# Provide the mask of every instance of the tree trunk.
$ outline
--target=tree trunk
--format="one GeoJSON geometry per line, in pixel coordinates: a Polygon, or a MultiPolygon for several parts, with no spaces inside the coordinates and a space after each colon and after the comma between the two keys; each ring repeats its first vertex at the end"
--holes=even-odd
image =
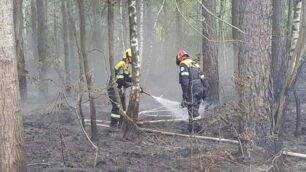
{"type": "MultiPolygon", "coordinates": [[[[208,101],[215,103],[219,103],[219,83],[218,64],[217,49],[213,42],[210,41],[203,37],[202,40],[202,45],[203,65],[203,69],[206,75],[209,84],[207,93],[208,93],[207,97],[208,101]]],[[[216,22],[214,21],[212,16],[203,8],[202,9],[202,14],[206,20],[202,22],[203,31],[202,29],[203,35],[204,35],[211,40],[212,40],[216,39],[216,35],[217,31],[216,26],[216,22]]],[[[215,0],[202,0],[202,3],[213,13],[217,12],[216,11],[216,4],[215,0]]]]}
{"type": "Polygon", "coordinates": [[[294,91],[294,95],[296,106],[296,123],[295,134],[294,132],[295,137],[299,137],[300,136],[301,124],[301,102],[299,96],[297,94],[296,88],[294,88],[293,93],[294,91]]]}
{"type": "Polygon", "coordinates": [[[111,72],[111,79],[113,90],[115,90],[116,98],[118,100],[120,100],[116,102],[121,102],[120,97],[119,99],[119,94],[117,89],[116,88],[115,78],[114,63],[114,9],[112,0],[108,0],[108,15],[107,19],[108,25],[108,33],[109,57],[109,61],[111,72]]]}
{"type": "Polygon", "coordinates": [[[243,43],[240,44],[239,49],[238,61],[239,79],[236,83],[236,86],[240,97],[239,106],[241,114],[240,129],[240,138],[242,145],[239,149],[243,157],[253,158],[255,154],[262,154],[269,155],[273,154],[275,150],[275,146],[272,138],[272,112],[271,108],[272,102],[272,98],[270,92],[272,86],[270,81],[271,77],[271,59],[269,55],[271,54],[271,48],[270,44],[272,31],[271,24],[269,19],[271,5],[270,1],[255,0],[249,1],[244,5],[244,10],[240,9],[241,19],[240,28],[247,33],[239,36],[243,43]]]}
{"type": "Polygon", "coordinates": [[[115,74],[114,63],[114,24],[114,4],[113,0],[108,0],[108,18],[107,16],[108,22],[108,32],[109,58],[109,62],[111,71],[110,82],[110,86],[114,91],[116,102],[119,102],[119,112],[122,117],[124,115],[122,103],[121,101],[117,87],[115,74]]]}
{"type": "Polygon", "coordinates": [[[24,42],[23,37],[24,21],[23,12],[22,8],[23,0],[14,0],[14,24],[15,34],[16,46],[16,50],[18,74],[19,86],[21,97],[24,100],[26,100],[27,96],[27,86],[26,75],[27,73],[25,68],[25,64],[23,44],[24,42]]]}
{"type": "MultiPolygon", "coordinates": [[[[67,10],[67,2],[64,0],[62,0],[61,8],[63,24],[63,33],[64,51],[64,57],[65,75],[65,85],[66,91],[69,95],[70,94],[71,88],[71,81],[70,64],[70,57],[69,52],[70,54],[69,39],[68,20],[67,15],[68,17],[67,10]]],[[[70,32],[72,32],[71,29],[70,32]]]]}
{"type": "MultiPolygon", "coordinates": [[[[155,61],[155,67],[156,67],[161,64],[163,64],[164,73],[168,73],[170,69],[168,66],[172,62],[174,61],[170,58],[161,58],[164,57],[169,57],[168,52],[170,43],[169,42],[169,32],[170,28],[169,23],[169,15],[170,17],[169,8],[169,1],[165,1],[162,13],[161,14],[163,19],[161,21],[161,43],[159,44],[160,48],[159,51],[163,52],[158,56],[155,61]]],[[[154,55],[155,57],[155,54],[154,55]]]]}
{"type": "MultiPolygon", "coordinates": [[[[220,7],[218,17],[223,20],[225,14],[226,6],[226,0],[221,0],[220,3],[220,7]]],[[[219,20],[218,26],[219,24],[219,31],[218,29],[219,33],[219,38],[223,38],[224,36],[224,31],[225,33],[223,26],[223,21],[219,20]]]]}
{"type": "Polygon", "coordinates": [[[286,14],[286,10],[285,6],[286,4],[285,0],[273,0],[273,8],[272,29],[272,66],[273,88],[274,98],[277,102],[281,90],[281,86],[283,82],[285,74],[284,69],[286,68],[282,68],[285,61],[286,53],[286,49],[284,48],[286,45],[286,36],[285,38],[286,33],[285,30],[286,22],[285,18],[286,14]]]}
{"type": "MultiPolygon", "coordinates": [[[[77,56],[79,56],[77,48],[77,41],[75,37],[76,33],[76,31],[75,20],[71,14],[71,12],[73,9],[73,5],[75,2],[68,1],[67,7],[68,25],[68,39],[69,45],[68,43],[69,51],[69,58],[71,61],[72,63],[72,59],[73,59],[77,56]]],[[[75,72],[75,70],[71,65],[70,72],[71,74],[75,72]]]]}
{"type": "MultiPolygon", "coordinates": [[[[240,28],[240,20],[241,22],[240,15],[240,11],[242,11],[238,8],[241,8],[240,4],[241,4],[245,1],[239,2],[242,0],[232,0],[232,25],[236,27],[240,28]]],[[[234,62],[235,72],[238,72],[238,58],[239,44],[237,41],[233,43],[234,45],[234,62]]],[[[232,32],[233,40],[239,40],[239,31],[236,29],[232,28],[232,32]]]]}
{"type": "Polygon", "coordinates": [[[0,147],[0,172],[18,172],[26,170],[24,152],[23,146],[24,142],[23,137],[23,129],[21,109],[20,100],[20,93],[18,87],[18,79],[17,64],[16,51],[14,30],[13,7],[13,1],[9,0],[0,0],[0,37],[1,35],[0,44],[0,112],[0,138],[1,142],[0,147]]]}
{"type": "Polygon", "coordinates": [[[127,139],[132,139],[134,138],[136,133],[135,131],[136,129],[134,124],[136,123],[138,119],[139,105],[140,96],[139,98],[140,84],[140,68],[139,53],[137,29],[137,19],[136,0],[130,0],[128,1],[129,5],[129,17],[130,43],[132,51],[132,85],[133,83],[132,87],[129,103],[127,114],[129,117],[135,123],[133,124],[130,120],[124,120],[123,131],[124,131],[124,135],[123,137],[127,139]]]}
{"type": "MultiPolygon", "coordinates": [[[[240,20],[241,22],[240,16],[241,18],[240,14],[241,9],[240,11],[240,9],[241,5],[240,7],[241,0],[232,0],[232,25],[236,27],[240,28],[240,20]]],[[[236,29],[232,28],[232,32],[233,38],[234,40],[238,40],[239,38],[239,31],[236,29]]]]}
{"type": "Polygon", "coordinates": [[[81,122],[84,129],[86,128],[85,122],[85,118],[83,113],[82,104],[84,92],[84,85],[85,81],[84,70],[84,62],[80,45],[80,43],[77,38],[77,33],[75,25],[75,21],[72,17],[70,13],[71,9],[70,7],[71,7],[73,3],[68,3],[68,11],[67,11],[69,27],[69,32],[70,48],[70,58],[71,56],[73,51],[71,43],[72,44],[74,41],[77,49],[78,60],[79,68],[79,80],[78,87],[77,104],[79,112],[81,118],[81,122]]]}
{"type": "Polygon", "coordinates": [[[142,61],[143,48],[144,44],[144,0],[140,0],[136,1],[140,4],[138,4],[139,6],[139,50],[140,64],[142,61]]]}
{"type": "Polygon", "coordinates": [[[288,68],[286,74],[286,78],[284,82],[283,87],[281,91],[279,100],[277,105],[277,109],[275,113],[275,121],[274,134],[279,137],[283,136],[282,135],[284,119],[284,113],[286,106],[287,102],[288,94],[295,82],[298,74],[305,59],[304,55],[306,51],[306,12],[302,14],[302,11],[306,11],[306,0],[296,0],[294,7],[294,15],[292,29],[292,39],[290,49],[288,68]],[[303,16],[300,15],[303,14],[303,16]]]}
{"type": "Polygon", "coordinates": [[[91,47],[95,49],[99,47],[98,46],[100,40],[100,36],[101,34],[99,33],[100,29],[99,25],[100,21],[98,18],[99,10],[98,10],[100,6],[99,5],[99,0],[93,0],[92,4],[93,16],[93,24],[92,28],[93,32],[92,37],[93,35],[92,44],[94,45],[91,47]]]}
{"type": "Polygon", "coordinates": [[[181,4],[182,6],[182,2],[181,0],[177,0],[177,3],[178,7],[176,9],[176,35],[175,40],[176,38],[175,47],[176,52],[182,49],[182,40],[181,38],[183,37],[182,28],[182,24],[181,15],[178,9],[182,9],[181,4]]]}
{"type": "Polygon", "coordinates": [[[85,13],[84,15],[85,10],[84,5],[84,1],[82,0],[78,0],[78,6],[80,22],[80,35],[81,49],[84,65],[85,77],[86,77],[88,92],[89,102],[90,106],[91,122],[91,131],[92,133],[91,138],[93,141],[97,140],[97,134],[96,115],[95,102],[94,93],[94,89],[93,84],[91,71],[89,69],[89,65],[86,50],[86,39],[85,20],[85,13]]]}
{"type": "Polygon", "coordinates": [[[125,51],[126,47],[125,42],[125,36],[124,36],[125,34],[124,29],[125,31],[125,26],[124,26],[126,22],[124,19],[125,15],[123,14],[124,12],[124,0],[119,0],[119,8],[120,24],[120,29],[121,45],[122,48],[120,49],[123,51],[125,51]]]}
{"type": "Polygon", "coordinates": [[[47,48],[48,50],[47,41],[47,33],[48,35],[47,28],[46,15],[45,0],[36,0],[37,6],[37,35],[38,43],[37,45],[38,49],[39,63],[40,67],[39,78],[39,90],[41,98],[43,97],[48,99],[48,84],[46,80],[47,80],[47,71],[48,65],[46,60],[47,56],[47,48]]]}
{"type": "Polygon", "coordinates": [[[33,45],[31,46],[32,48],[32,54],[34,59],[37,60],[38,58],[38,53],[37,40],[38,42],[37,37],[37,15],[36,0],[31,0],[31,27],[32,37],[33,45]]]}

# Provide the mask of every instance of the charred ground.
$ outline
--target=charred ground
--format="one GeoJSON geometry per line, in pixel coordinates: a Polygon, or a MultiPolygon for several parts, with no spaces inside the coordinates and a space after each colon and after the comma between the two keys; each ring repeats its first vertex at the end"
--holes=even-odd
{"type": "MultiPolygon", "coordinates": [[[[250,171],[250,169],[256,171],[268,169],[278,171],[306,171],[306,166],[303,159],[288,157],[276,157],[265,162],[255,162],[250,165],[245,161],[234,156],[238,149],[236,144],[219,142],[174,136],[167,136],[158,134],[143,132],[138,132],[138,138],[134,140],[124,140],[120,132],[104,127],[99,127],[99,139],[94,143],[99,147],[96,166],[96,170],[92,170],[95,158],[95,149],[89,142],[82,131],[79,123],[75,114],[65,106],[51,110],[51,108],[49,113],[45,113],[47,105],[41,105],[29,108],[29,105],[25,105],[24,112],[25,144],[25,149],[27,157],[28,171],[39,172],[44,171],[48,172],[71,171],[236,171],[250,171]],[[271,169],[272,165],[277,168],[271,169]]],[[[221,108],[216,108],[206,111],[205,118],[202,123],[205,127],[205,132],[201,135],[216,137],[235,139],[236,118],[233,112],[227,108],[230,106],[225,106],[221,108]]],[[[298,138],[294,137],[295,126],[292,126],[295,120],[295,115],[294,108],[288,108],[291,114],[286,121],[285,140],[285,147],[291,151],[303,153],[305,146],[306,135],[302,135],[298,138]]],[[[166,122],[155,124],[144,124],[139,127],[141,127],[186,134],[184,130],[187,122],[166,122]]],[[[100,110],[98,114],[100,120],[107,120],[109,116],[108,110],[109,106],[103,103],[98,106],[100,110]]],[[[87,125],[87,132],[90,133],[90,127],[87,125]]]]}

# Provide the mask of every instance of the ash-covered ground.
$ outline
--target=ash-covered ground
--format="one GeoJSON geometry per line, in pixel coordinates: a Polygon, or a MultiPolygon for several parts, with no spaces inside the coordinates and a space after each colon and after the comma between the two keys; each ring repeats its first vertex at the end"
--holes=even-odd
{"type": "MultiPolygon", "coordinates": [[[[232,155],[238,150],[238,145],[232,143],[220,142],[177,136],[170,136],[139,131],[137,134],[138,138],[134,140],[126,140],[122,138],[121,132],[115,131],[105,127],[98,127],[98,140],[94,143],[98,148],[97,160],[95,170],[93,167],[96,153],[95,149],[87,139],[81,128],[80,124],[75,113],[65,105],[61,106],[59,102],[48,105],[25,104],[23,110],[24,114],[25,142],[25,149],[27,157],[27,167],[29,172],[59,172],[90,171],[137,171],[141,172],[148,171],[156,172],[165,171],[224,171],[228,172],[247,171],[257,171],[266,170],[270,168],[272,164],[277,162],[279,169],[273,170],[286,171],[306,171],[306,159],[289,157],[285,157],[280,160],[278,157],[268,162],[260,162],[250,165],[232,155]]],[[[202,135],[213,137],[219,137],[231,139],[235,139],[236,135],[235,133],[236,121],[235,117],[231,111],[225,108],[215,108],[205,111],[203,123],[205,130],[202,135]]],[[[306,153],[305,135],[301,135],[298,139],[294,136],[295,126],[295,115],[294,108],[289,108],[287,113],[291,113],[286,121],[285,140],[285,147],[289,150],[301,153],[306,153]]],[[[185,134],[186,122],[164,122],[155,124],[142,124],[140,127],[185,134]]],[[[109,120],[109,115],[110,105],[105,101],[101,101],[97,103],[97,118],[100,120],[109,120]]],[[[151,118],[140,116],[140,120],[150,120],[159,119],[159,114],[165,116],[166,112],[164,111],[151,118]]],[[[89,119],[88,108],[85,104],[84,111],[86,115],[89,119]]],[[[90,126],[86,126],[86,130],[90,137],[90,126]]],[[[142,106],[143,110],[152,105],[147,103],[147,106],[142,106]]],[[[302,126],[306,122],[303,117],[302,126]]]]}

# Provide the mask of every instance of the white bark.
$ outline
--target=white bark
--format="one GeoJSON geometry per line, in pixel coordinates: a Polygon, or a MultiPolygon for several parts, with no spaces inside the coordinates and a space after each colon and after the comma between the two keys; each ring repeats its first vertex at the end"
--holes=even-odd
{"type": "Polygon", "coordinates": [[[144,0],[139,0],[139,11],[140,9],[139,14],[139,55],[140,59],[139,60],[141,65],[142,61],[143,48],[144,42],[144,0]]]}

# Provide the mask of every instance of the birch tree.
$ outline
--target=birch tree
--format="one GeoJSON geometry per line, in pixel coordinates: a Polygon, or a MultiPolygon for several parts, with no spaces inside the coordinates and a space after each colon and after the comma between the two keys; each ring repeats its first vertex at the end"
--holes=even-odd
{"type": "Polygon", "coordinates": [[[129,9],[128,7],[129,15],[129,23],[130,39],[130,43],[132,51],[132,85],[130,98],[127,113],[128,117],[133,121],[128,120],[124,120],[124,130],[123,128],[124,134],[124,138],[130,139],[134,137],[135,131],[135,126],[132,122],[136,123],[138,119],[139,105],[140,95],[139,97],[140,87],[140,62],[138,42],[137,27],[137,15],[136,4],[136,0],[130,0],[128,1],[129,9]]]}
{"type": "Polygon", "coordinates": [[[280,93],[280,97],[277,103],[277,109],[274,115],[275,119],[274,120],[275,125],[274,129],[274,133],[277,137],[281,137],[282,135],[284,119],[284,113],[285,109],[288,99],[288,94],[295,82],[299,72],[304,60],[305,60],[306,46],[305,41],[306,43],[306,0],[297,0],[294,4],[294,15],[292,29],[292,39],[290,49],[290,55],[287,72],[286,73],[286,78],[284,82],[283,87],[280,93]]]}

